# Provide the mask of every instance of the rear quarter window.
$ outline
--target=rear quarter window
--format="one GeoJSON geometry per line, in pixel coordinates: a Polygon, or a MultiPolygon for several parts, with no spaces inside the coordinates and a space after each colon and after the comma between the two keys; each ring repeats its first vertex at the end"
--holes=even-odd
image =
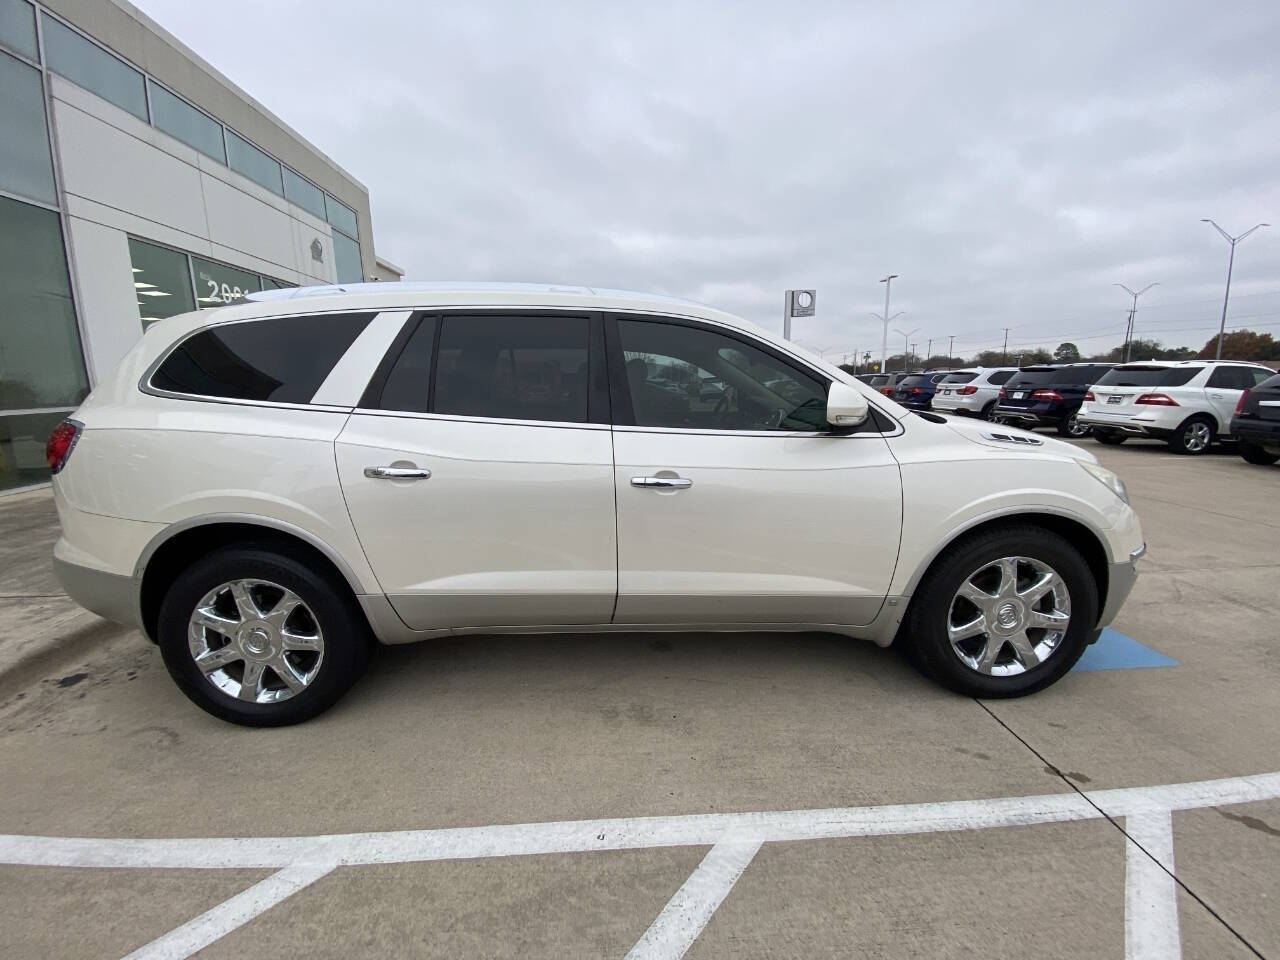
{"type": "Polygon", "coordinates": [[[945,376],[941,382],[945,384],[960,384],[967,383],[975,379],[977,375],[976,373],[954,373],[945,376]]]}
{"type": "Polygon", "coordinates": [[[366,313],[281,317],[224,324],[196,332],[181,342],[165,357],[150,379],[151,388],[196,397],[303,404],[308,404],[328,374],[375,314],[366,313]]]}
{"type": "Polygon", "coordinates": [[[994,385],[1004,385],[1013,375],[1014,371],[998,371],[991,374],[987,382],[994,385]]]}

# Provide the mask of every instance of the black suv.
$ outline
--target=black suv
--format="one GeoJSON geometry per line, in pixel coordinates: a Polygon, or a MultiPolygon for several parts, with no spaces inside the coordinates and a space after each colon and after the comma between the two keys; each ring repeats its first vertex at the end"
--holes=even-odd
{"type": "Polygon", "coordinates": [[[1059,365],[1035,365],[1023,367],[1009,379],[1001,390],[992,418],[1025,427],[1052,426],[1064,437],[1084,437],[1090,433],[1090,427],[1077,423],[1076,416],[1088,388],[1111,368],[1112,364],[1076,363],[1059,365]]]}
{"type": "Polygon", "coordinates": [[[1270,465],[1280,461],[1280,373],[1244,391],[1237,405],[1235,413],[1230,422],[1230,432],[1239,442],[1239,453],[1247,462],[1262,465],[1270,465]]]}

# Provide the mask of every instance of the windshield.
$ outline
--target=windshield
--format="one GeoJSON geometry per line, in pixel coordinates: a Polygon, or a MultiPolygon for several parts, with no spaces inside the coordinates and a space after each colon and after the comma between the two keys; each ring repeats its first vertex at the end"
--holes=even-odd
{"type": "Polygon", "coordinates": [[[955,373],[947,375],[941,382],[945,384],[958,383],[968,383],[977,377],[977,373],[955,373]]]}
{"type": "Polygon", "coordinates": [[[1140,387],[1185,385],[1205,368],[1201,367],[1169,367],[1145,365],[1124,365],[1112,369],[1097,381],[1097,386],[1125,386],[1140,387]]]}
{"type": "Polygon", "coordinates": [[[867,381],[869,385],[877,387],[885,385],[889,379],[888,375],[877,375],[872,377],[867,381]]]}

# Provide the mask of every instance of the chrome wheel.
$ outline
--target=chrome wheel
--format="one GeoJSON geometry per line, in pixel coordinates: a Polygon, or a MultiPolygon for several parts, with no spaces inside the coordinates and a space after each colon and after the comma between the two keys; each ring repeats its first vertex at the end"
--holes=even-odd
{"type": "Polygon", "coordinates": [[[1070,594],[1062,577],[1045,562],[1029,557],[1005,557],[985,564],[965,579],[950,604],[947,625],[948,638],[955,655],[970,669],[987,676],[1013,676],[1034,668],[1052,656],[1064,640],[1070,621],[1070,594]]]}
{"type": "Polygon", "coordinates": [[[1201,453],[1209,447],[1212,437],[1212,429],[1208,423],[1199,420],[1190,424],[1184,429],[1182,441],[1184,448],[1190,453],[1201,453]]]}
{"type": "Polygon", "coordinates": [[[317,677],[324,655],[324,641],[317,619],[305,603],[292,591],[265,580],[243,579],[227,582],[207,593],[198,603],[189,620],[188,645],[192,658],[203,675],[225,695],[244,702],[271,703],[286,700],[303,691],[317,677]]]}
{"type": "Polygon", "coordinates": [[[1088,435],[1091,431],[1091,427],[1078,421],[1077,417],[1073,416],[1068,422],[1067,426],[1068,434],[1074,438],[1080,438],[1088,435]]]}

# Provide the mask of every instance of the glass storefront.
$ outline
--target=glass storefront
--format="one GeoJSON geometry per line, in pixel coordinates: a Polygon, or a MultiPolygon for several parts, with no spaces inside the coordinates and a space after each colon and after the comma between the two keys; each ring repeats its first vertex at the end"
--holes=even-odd
{"type": "Polygon", "coordinates": [[[154,321],[194,310],[195,306],[192,290],[190,269],[186,255],[170,249],[130,238],[129,245],[134,283],[140,315],[144,328],[154,321]]]}
{"type": "Polygon", "coordinates": [[[46,119],[42,80],[40,70],[4,53],[0,53],[0,104],[0,188],[50,204],[57,204],[46,119]]]}
{"type": "Polygon", "coordinates": [[[69,414],[63,411],[58,412],[14,415],[0,415],[0,491],[44,482],[49,479],[49,471],[45,457],[45,445],[51,430],[69,414]]]}
{"type": "Polygon", "coordinates": [[[195,279],[197,304],[201,309],[218,307],[240,300],[248,293],[260,291],[262,287],[259,275],[193,256],[191,257],[195,279]]]}

